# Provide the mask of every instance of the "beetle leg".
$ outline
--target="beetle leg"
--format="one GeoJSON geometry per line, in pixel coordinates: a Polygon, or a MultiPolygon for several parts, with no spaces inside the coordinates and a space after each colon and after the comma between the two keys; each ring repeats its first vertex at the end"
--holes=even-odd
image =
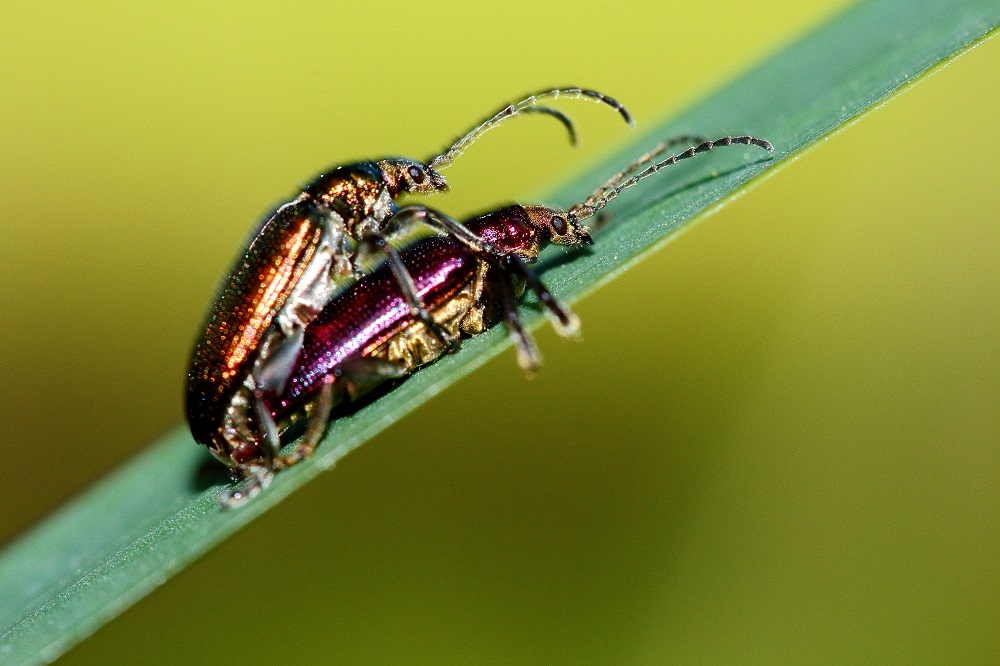
{"type": "Polygon", "coordinates": [[[259,394],[265,392],[276,394],[282,394],[286,384],[294,369],[294,364],[304,341],[304,328],[294,327],[290,335],[273,344],[268,345],[266,358],[254,368],[253,379],[255,392],[259,394]]]}
{"type": "Polygon", "coordinates": [[[450,335],[432,316],[427,310],[417,291],[416,287],[397,250],[390,245],[382,234],[374,233],[365,237],[361,243],[368,245],[372,245],[386,254],[389,267],[393,274],[411,311],[411,315],[423,323],[448,349],[449,353],[454,353],[460,348],[461,344],[459,339],[450,335]]]}
{"type": "Polygon", "coordinates": [[[337,383],[342,383],[349,396],[353,399],[382,382],[403,376],[407,370],[402,364],[375,358],[359,358],[347,360],[331,373],[323,378],[318,398],[315,403],[304,435],[293,451],[283,456],[278,456],[274,459],[273,467],[276,471],[289,467],[312,455],[323,436],[329,423],[330,414],[335,402],[335,391],[337,383]]]}
{"type": "Polygon", "coordinates": [[[250,500],[270,485],[277,467],[275,465],[280,449],[280,437],[277,426],[262,397],[262,392],[257,392],[254,397],[253,408],[262,436],[265,458],[263,464],[251,464],[240,468],[242,478],[233,489],[219,497],[220,507],[225,510],[238,508],[250,500]]]}
{"type": "Polygon", "coordinates": [[[495,286],[499,290],[500,302],[503,314],[503,320],[516,347],[518,363],[523,370],[530,375],[537,371],[541,363],[540,353],[532,338],[520,321],[517,298],[509,271],[503,266],[493,265],[500,273],[500,279],[496,281],[495,286]]]}
{"type": "Polygon", "coordinates": [[[338,368],[349,397],[352,401],[385,381],[399,378],[405,375],[409,368],[405,363],[373,357],[361,357],[348,358],[338,368]]]}
{"type": "Polygon", "coordinates": [[[262,393],[256,393],[253,404],[254,414],[258,422],[258,426],[262,434],[265,454],[267,455],[267,462],[270,463],[276,458],[281,448],[280,439],[278,428],[270,411],[263,400],[262,393]]]}
{"type": "Polygon", "coordinates": [[[276,470],[284,469],[298,462],[312,454],[323,435],[329,422],[329,416],[334,404],[334,384],[336,380],[335,375],[331,374],[323,378],[318,398],[314,406],[305,434],[293,451],[283,456],[278,456],[274,459],[273,466],[276,470]]]}
{"type": "Polygon", "coordinates": [[[461,223],[442,213],[422,206],[407,206],[399,210],[390,220],[387,224],[385,230],[387,234],[395,233],[411,224],[419,222],[425,224],[442,233],[462,243],[474,251],[491,255],[497,257],[503,257],[506,253],[499,248],[489,243],[461,223]]]}
{"type": "Polygon", "coordinates": [[[534,272],[526,265],[521,257],[515,254],[505,254],[502,262],[509,272],[516,274],[523,278],[528,286],[537,296],[549,315],[557,332],[564,337],[571,337],[579,335],[579,318],[564,305],[555,298],[534,272]]]}
{"type": "Polygon", "coordinates": [[[254,465],[244,472],[245,476],[234,488],[218,497],[220,508],[224,510],[235,509],[241,507],[270,485],[274,475],[274,468],[254,465]]]}
{"type": "Polygon", "coordinates": [[[352,273],[353,265],[351,259],[352,249],[350,234],[346,220],[351,219],[351,212],[337,201],[324,202],[314,201],[315,210],[321,219],[320,225],[323,231],[324,242],[329,248],[331,254],[330,265],[330,274],[335,277],[344,277],[352,273]]]}
{"type": "Polygon", "coordinates": [[[341,277],[347,276],[353,273],[353,263],[350,259],[352,249],[350,239],[346,233],[338,233],[335,237],[335,242],[332,244],[333,250],[332,271],[334,275],[341,277]]]}

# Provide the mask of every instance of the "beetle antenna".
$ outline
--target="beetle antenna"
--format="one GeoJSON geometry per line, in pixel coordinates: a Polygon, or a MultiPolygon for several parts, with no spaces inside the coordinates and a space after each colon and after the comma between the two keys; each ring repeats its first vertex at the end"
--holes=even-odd
{"type": "MultiPolygon", "coordinates": [[[[426,166],[436,170],[448,167],[475,141],[485,133],[505,120],[525,112],[532,112],[528,109],[548,108],[536,106],[539,101],[549,99],[556,99],[560,97],[589,100],[608,105],[617,111],[630,126],[634,126],[634,119],[622,104],[610,97],[594,90],[578,88],[557,88],[537,92],[518,101],[507,105],[475,126],[468,132],[455,141],[448,149],[428,161],[426,166]]],[[[549,112],[541,111],[550,115],[556,115],[549,112]]]]}
{"type": "Polygon", "coordinates": [[[609,191],[614,188],[620,183],[647,165],[655,161],[668,151],[678,145],[685,144],[689,146],[696,146],[710,140],[706,135],[681,135],[667,139],[635,161],[599,188],[585,201],[583,205],[591,206],[609,191]]]}
{"type": "Polygon", "coordinates": [[[552,116],[562,123],[568,132],[570,144],[575,147],[578,141],[577,133],[574,125],[570,118],[557,109],[545,106],[532,106],[524,109],[521,113],[535,113],[552,116]]]}
{"type": "Polygon", "coordinates": [[[577,223],[592,216],[624,191],[663,168],[721,146],[742,145],[753,145],[773,153],[773,145],[768,141],[750,136],[727,136],[714,140],[705,141],[684,151],[657,162],[652,161],[668,149],[669,145],[701,137],[679,137],[664,142],[634,162],[599,188],[584,202],[573,206],[567,215],[577,223]]]}

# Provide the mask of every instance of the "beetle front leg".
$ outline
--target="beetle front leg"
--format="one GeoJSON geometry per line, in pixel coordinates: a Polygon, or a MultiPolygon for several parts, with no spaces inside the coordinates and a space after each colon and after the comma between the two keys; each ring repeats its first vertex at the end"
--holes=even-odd
{"type": "Polygon", "coordinates": [[[422,223],[436,230],[444,235],[451,237],[475,251],[502,258],[506,253],[502,250],[492,245],[461,223],[442,213],[422,206],[409,206],[400,209],[386,224],[384,234],[391,235],[405,229],[412,224],[422,223]]]}
{"type": "Polygon", "coordinates": [[[517,351],[517,359],[521,368],[530,375],[534,374],[538,369],[541,363],[540,353],[532,337],[524,327],[520,319],[517,297],[509,272],[505,271],[503,266],[493,265],[501,275],[494,285],[499,291],[503,320],[514,343],[517,351]]]}
{"type": "Polygon", "coordinates": [[[502,261],[508,271],[523,278],[528,286],[536,295],[550,316],[557,333],[564,337],[574,337],[579,335],[579,318],[563,304],[555,298],[534,272],[525,263],[517,254],[505,254],[502,261]]]}

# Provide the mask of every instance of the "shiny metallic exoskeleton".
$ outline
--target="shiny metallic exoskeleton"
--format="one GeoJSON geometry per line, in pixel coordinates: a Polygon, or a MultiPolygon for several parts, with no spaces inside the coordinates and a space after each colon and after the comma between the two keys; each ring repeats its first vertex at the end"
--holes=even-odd
{"type": "Polygon", "coordinates": [[[752,145],[772,151],[770,143],[747,135],[702,142],[699,137],[683,137],[666,142],[628,166],[585,200],[566,211],[540,206],[508,206],[459,223],[432,209],[416,206],[401,209],[385,224],[385,232],[420,221],[440,232],[399,246],[382,264],[333,297],[305,328],[293,355],[282,362],[282,377],[257,393],[258,400],[242,407],[254,416],[243,421],[227,453],[244,480],[223,499],[223,506],[235,507],[267,486],[274,474],[311,454],[325,431],[332,407],[345,399],[353,399],[388,379],[403,377],[447,352],[449,345],[413,310],[414,297],[433,322],[453,340],[482,332],[503,320],[517,347],[519,364],[530,373],[540,364],[537,349],[521,322],[516,302],[525,288],[535,293],[561,335],[574,335],[578,329],[578,318],[555,298],[529,267],[545,244],[553,243],[572,247],[592,243],[590,231],[583,223],[622,192],[669,165],[719,146],[752,145]],[[305,418],[305,434],[292,451],[281,455],[281,434],[305,418]],[[700,141],[699,145],[662,159],[673,145],[700,141]]]}
{"type": "MultiPolygon", "coordinates": [[[[538,102],[561,97],[586,99],[612,107],[631,125],[632,119],[624,107],[613,99],[596,91],[573,88],[544,91],[507,105],[455,141],[447,150],[423,163],[401,157],[338,166],[319,175],[291,201],[283,205],[265,220],[234,264],[211,308],[193,353],[187,381],[187,416],[195,440],[208,446],[215,456],[233,469],[241,469],[257,453],[246,443],[256,438],[251,411],[260,409],[260,394],[281,388],[310,322],[322,311],[339,287],[357,273],[359,244],[380,243],[384,225],[397,211],[396,199],[406,193],[432,193],[447,190],[447,181],[439,174],[481,135],[507,119],[525,113],[540,113],[557,118],[575,136],[572,123],[563,113],[538,102]]],[[[457,346],[418,303],[411,300],[415,312],[447,345],[457,346]]],[[[403,288],[412,296],[408,281],[403,288]]],[[[392,263],[399,269],[398,257],[392,263]]]]}

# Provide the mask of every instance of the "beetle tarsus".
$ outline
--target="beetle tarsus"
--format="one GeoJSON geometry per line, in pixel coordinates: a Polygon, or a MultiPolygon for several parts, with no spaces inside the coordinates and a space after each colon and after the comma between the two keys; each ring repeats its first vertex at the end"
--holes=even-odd
{"type": "Polygon", "coordinates": [[[219,507],[224,510],[230,510],[239,508],[251,500],[270,485],[274,475],[274,469],[270,467],[264,467],[255,464],[248,472],[248,476],[237,482],[235,487],[219,496],[219,507]]]}

